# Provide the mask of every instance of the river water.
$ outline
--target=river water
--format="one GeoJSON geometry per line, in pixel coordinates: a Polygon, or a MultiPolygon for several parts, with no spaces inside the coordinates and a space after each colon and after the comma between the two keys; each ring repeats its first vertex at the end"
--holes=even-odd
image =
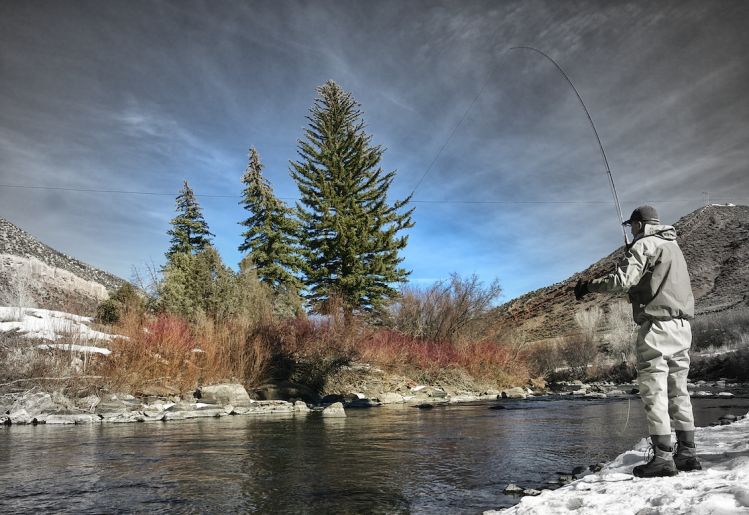
{"type": "MultiPolygon", "coordinates": [[[[163,423],[79,426],[15,426],[0,428],[0,513],[52,512],[71,513],[472,513],[514,504],[518,499],[501,493],[508,483],[541,488],[561,472],[609,459],[630,448],[646,433],[643,412],[639,399],[594,400],[548,398],[501,403],[464,405],[421,409],[402,406],[349,411],[346,419],[326,419],[313,415],[306,417],[232,417],[163,423]]],[[[745,414],[749,409],[749,399],[693,399],[697,425],[707,425],[726,413],[745,414]]]]}

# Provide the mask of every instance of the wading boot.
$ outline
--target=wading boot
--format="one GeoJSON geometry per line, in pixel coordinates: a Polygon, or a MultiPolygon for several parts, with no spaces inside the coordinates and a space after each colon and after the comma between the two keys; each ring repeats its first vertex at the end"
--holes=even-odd
{"type": "Polygon", "coordinates": [[[677,429],[676,434],[677,442],[676,451],[673,457],[676,466],[679,471],[693,471],[702,469],[701,463],[697,457],[696,448],[694,441],[694,431],[678,431],[677,429]]]}
{"type": "Polygon", "coordinates": [[[674,451],[670,445],[671,434],[667,435],[651,435],[653,457],[645,464],[634,467],[633,472],[633,476],[644,478],[674,476],[678,474],[672,453],[674,451]]]}

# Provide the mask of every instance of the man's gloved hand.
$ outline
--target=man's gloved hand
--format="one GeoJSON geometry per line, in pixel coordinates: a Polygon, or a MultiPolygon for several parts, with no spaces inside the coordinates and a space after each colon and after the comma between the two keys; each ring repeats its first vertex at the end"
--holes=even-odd
{"type": "Polygon", "coordinates": [[[574,288],[574,292],[576,300],[580,300],[586,295],[590,293],[590,291],[588,288],[588,281],[577,280],[578,281],[574,288]]]}

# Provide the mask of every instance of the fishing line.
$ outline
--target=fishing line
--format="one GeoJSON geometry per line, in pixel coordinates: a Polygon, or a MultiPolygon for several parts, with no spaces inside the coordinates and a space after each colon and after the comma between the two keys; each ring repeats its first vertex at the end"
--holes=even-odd
{"type": "Polygon", "coordinates": [[[576,95],[586,115],[595,136],[604,163],[616,209],[620,225],[622,229],[625,245],[625,249],[629,247],[629,243],[626,230],[623,224],[624,221],[612,173],[600,138],[591,116],[581,96],[569,77],[560,65],[551,57],[542,51],[530,46],[517,46],[509,48],[512,50],[530,50],[536,52],[550,61],[567,81],[576,95]]]}

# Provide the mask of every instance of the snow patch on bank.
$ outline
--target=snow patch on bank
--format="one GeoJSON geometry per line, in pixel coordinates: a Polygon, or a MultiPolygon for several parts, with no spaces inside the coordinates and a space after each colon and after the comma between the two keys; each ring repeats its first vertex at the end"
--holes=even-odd
{"type": "Polygon", "coordinates": [[[0,332],[18,331],[27,337],[48,340],[53,342],[63,338],[79,342],[102,341],[110,341],[118,336],[112,335],[91,329],[88,324],[93,322],[92,317],[85,317],[63,312],[33,308],[0,307],[0,332]]]}
{"type": "Polygon", "coordinates": [[[604,513],[628,514],[665,513],[720,514],[749,513],[749,415],[743,419],[732,424],[696,429],[696,440],[699,458],[704,466],[702,471],[682,472],[674,477],[645,479],[632,476],[634,466],[644,463],[649,445],[644,438],[634,449],[623,453],[599,472],[582,478],[554,491],[545,491],[537,497],[524,497],[519,504],[502,511],[488,511],[483,514],[531,514],[568,513],[596,515],[604,513]]]}

